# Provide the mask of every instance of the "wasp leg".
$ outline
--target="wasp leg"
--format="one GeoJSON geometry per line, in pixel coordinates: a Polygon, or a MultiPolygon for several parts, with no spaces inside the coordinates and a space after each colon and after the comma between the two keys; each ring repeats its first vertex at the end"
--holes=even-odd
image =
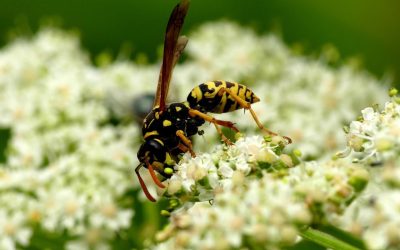
{"type": "MultiPolygon", "coordinates": [[[[249,110],[254,120],[259,128],[264,131],[270,135],[276,136],[278,134],[271,131],[266,128],[262,125],[253,109],[251,108],[251,104],[240,97],[234,93],[229,89],[225,88],[221,88],[218,93],[218,95],[222,95],[224,91],[225,92],[228,93],[232,98],[236,100],[239,105],[243,108],[249,110]]],[[[286,136],[283,136],[288,142],[289,144],[292,143],[292,139],[286,136]]]]}
{"type": "Polygon", "coordinates": [[[233,122],[221,120],[219,120],[213,117],[199,111],[194,109],[190,109],[189,111],[189,115],[193,117],[196,116],[197,116],[209,122],[223,126],[228,128],[236,132],[240,132],[238,128],[235,127],[233,122]]]}
{"type": "Polygon", "coordinates": [[[216,124],[226,127],[227,127],[232,130],[236,132],[236,133],[240,132],[238,128],[235,127],[233,122],[228,121],[220,120],[213,118],[215,123],[216,124]]]}
{"type": "Polygon", "coordinates": [[[228,145],[233,145],[233,143],[227,138],[225,136],[222,132],[221,128],[217,125],[221,125],[227,127],[237,132],[239,132],[239,130],[234,126],[232,122],[226,121],[218,120],[213,117],[194,109],[189,109],[189,115],[192,117],[198,116],[206,121],[213,123],[217,131],[220,135],[222,140],[228,145]]]}
{"type": "Polygon", "coordinates": [[[184,153],[185,153],[190,150],[189,149],[189,148],[183,144],[181,143],[179,143],[177,147],[184,153]]]}
{"type": "Polygon", "coordinates": [[[192,157],[196,157],[196,156],[192,148],[192,143],[190,139],[186,137],[183,131],[182,130],[178,130],[177,132],[176,130],[176,134],[181,140],[188,149],[188,150],[190,153],[192,157]]]}
{"type": "Polygon", "coordinates": [[[140,175],[139,171],[140,169],[143,165],[141,164],[135,168],[135,171],[138,178],[143,191],[148,200],[153,201],[151,202],[155,202],[156,201],[149,192],[143,180],[140,175]]]}
{"type": "Polygon", "coordinates": [[[165,187],[157,177],[153,168],[151,164],[147,161],[146,160],[146,164],[152,178],[155,184],[161,188],[165,188],[165,187]]]}

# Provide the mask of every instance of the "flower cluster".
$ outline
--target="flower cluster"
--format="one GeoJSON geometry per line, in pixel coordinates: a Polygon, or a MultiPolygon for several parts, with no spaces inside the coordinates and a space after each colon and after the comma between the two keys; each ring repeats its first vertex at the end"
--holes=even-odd
{"type": "Polygon", "coordinates": [[[173,212],[171,216],[170,223],[157,237],[159,241],[167,241],[159,245],[154,249],[226,249],[246,247],[252,248],[256,246],[266,249],[293,244],[297,241],[299,233],[306,226],[329,221],[332,214],[341,215],[351,200],[356,198],[368,183],[368,172],[360,166],[343,161],[311,162],[300,162],[295,156],[282,153],[282,149],[269,142],[265,142],[262,137],[255,136],[241,139],[234,145],[225,149],[221,147],[210,154],[205,154],[188,161],[182,161],[177,167],[177,171],[169,182],[166,196],[173,194],[177,195],[181,201],[186,201],[186,206],[173,212]],[[192,206],[188,206],[192,200],[200,201],[192,206]],[[209,200],[212,202],[200,202],[209,200]]]}
{"type": "Polygon", "coordinates": [[[380,112],[371,107],[365,108],[362,112],[362,116],[359,121],[355,121],[351,122],[347,135],[348,141],[347,139],[348,148],[339,155],[345,155],[353,152],[353,157],[357,160],[366,162],[373,165],[378,165],[396,158],[400,152],[400,106],[396,101],[394,96],[394,100],[386,103],[384,109],[380,112]]]}
{"type": "Polygon", "coordinates": [[[187,202],[186,198],[190,197],[191,201],[203,201],[212,200],[216,192],[222,192],[223,187],[229,187],[234,179],[243,176],[258,174],[261,167],[272,171],[276,171],[292,167],[300,161],[294,153],[290,155],[281,152],[285,145],[285,140],[278,136],[264,138],[257,136],[240,138],[233,146],[218,146],[210,154],[202,154],[194,158],[186,155],[175,168],[175,172],[171,178],[167,180],[168,186],[165,196],[187,202]]]}
{"type": "MultiPolygon", "coordinates": [[[[397,230],[400,226],[399,202],[400,198],[400,117],[400,107],[397,96],[393,96],[392,101],[386,103],[382,111],[376,111],[372,108],[367,108],[362,111],[362,118],[358,121],[353,121],[350,125],[347,136],[348,140],[348,148],[338,155],[345,156],[346,153],[349,158],[356,162],[362,163],[372,176],[371,181],[363,195],[358,199],[354,203],[337,222],[338,225],[363,238],[370,249],[398,249],[400,242],[400,236],[397,230]]],[[[395,89],[390,92],[397,92],[395,89]]]]}
{"type": "Polygon", "coordinates": [[[7,144],[5,159],[0,168],[0,249],[14,249],[17,245],[25,246],[41,231],[61,236],[65,234],[74,241],[66,240],[65,247],[74,249],[76,245],[91,247],[105,245],[116,236],[115,232],[130,226],[134,210],[120,203],[126,192],[132,188],[132,180],[129,168],[134,162],[131,139],[137,136],[137,129],[131,126],[110,126],[106,124],[109,115],[104,103],[106,88],[98,83],[102,78],[101,72],[89,65],[87,58],[80,49],[76,37],[60,31],[50,29],[41,31],[32,41],[18,40],[0,52],[0,123],[4,135],[9,133],[7,144]]]}
{"type": "Polygon", "coordinates": [[[373,191],[369,186],[364,195],[360,197],[357,201],[352,204],[337,224],[342,228],[358,236],[364,240],[368,248],[373,250],[384,249],[393,250],[398,249],[400,242],[400,236],[398,230],[400,226],[400,217],[399,213],[400,201],[400,189],[376,189],[373,191]]]}
{"type": "Polygon", "coordinates": [[[258,181],[244,181],[244,176],[237,175],[230,188],[225,189],[223,193],[216,195],[211,206],[208,202],[197,203],[188,210],[172,215],[171,219],[172,223],[157,235],[158,240],[169,238],[167,242],[161,244],[154,249],[228,249],[245,247],[264,246],[266,250],[278,245],[292,245],[296,240],[299,227],[309,224],[311,220],[311,215],[304,203],[295,199],[290,188],[282,182],[278,182],[269,176],[265,176],[258,181]]]}

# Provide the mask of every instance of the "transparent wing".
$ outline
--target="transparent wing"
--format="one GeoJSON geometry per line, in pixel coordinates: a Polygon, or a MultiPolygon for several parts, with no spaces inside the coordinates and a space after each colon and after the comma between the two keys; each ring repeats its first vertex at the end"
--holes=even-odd
{"type": "Polygon", "coordinates": [[[153,106],[159,106],[161,112],[164,110],[166,105],[166,100],[168,92],[173,69],[175,65],[186,45],[189,40],[183,36],[179,37],[180,31],[183,25],[184,20],[188,10],[189,4],[189,0],[182,0],[180,4],[175,7],[170,16],[167,26],[164,43],[164,49],[163,60],[160,72],[155,101],[153,106]]]}

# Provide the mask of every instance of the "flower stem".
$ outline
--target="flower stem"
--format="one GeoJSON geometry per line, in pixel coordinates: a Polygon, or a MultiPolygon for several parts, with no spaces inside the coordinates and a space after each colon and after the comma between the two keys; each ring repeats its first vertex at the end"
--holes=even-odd
{"type": "Polygon", "coordinates": [[[353,246],[339,239],[334,237],[331,235],[315,229],[309,228],[306,229],[300,232],[300,236],[315,243],[330,249],[337,250],[356,250],[360,248],[358,248],[353,246]]]}

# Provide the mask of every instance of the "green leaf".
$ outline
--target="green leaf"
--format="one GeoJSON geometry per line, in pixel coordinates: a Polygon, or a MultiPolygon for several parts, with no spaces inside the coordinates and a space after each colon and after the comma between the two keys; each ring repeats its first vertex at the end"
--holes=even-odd
{"type": "Polygon", "coordinates": [[[327,233],[312,228],[308,228],[300,232],[300,236],[319,245],[330,249],[337,250],[354,250],[361,249],[357,247],[347,243],[327,233]]]}
{"type": "Polygon", "coordinates": [[[350,233],[343,230],[334,226],[330,225],[325,225],[318,228],[318,229],[335,237],[340,239],[345,242],[356,247],[360,249],[367,249],[363,241],[359,238],[350,233]]]}
{"type": "Polygon", "coordinates": [[[304,239],[292,246],[282,248],[285,250],[321,250],[325,250],[326,248],[311,241],[304,239]]]}

